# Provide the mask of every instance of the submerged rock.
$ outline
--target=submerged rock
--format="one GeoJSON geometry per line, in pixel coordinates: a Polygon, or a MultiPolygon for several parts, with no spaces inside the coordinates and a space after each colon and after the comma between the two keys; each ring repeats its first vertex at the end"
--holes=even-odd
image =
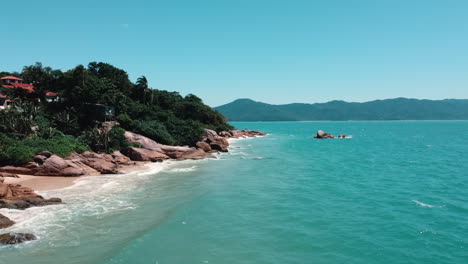
{"type": "Polygon", "coordinates": [[[11,226],[15,224],[15,222],[4,216],[5,215],[0,214],[0,229],[6,228],[11,226]]]}
{"type": "Polygon", "coordinates": [[[9,245],[16,244],[37,239],[37,237],[31,234],[23,233],[8,233],[4,234],[1,234],[0,237],[0,245],[9,245]]]}

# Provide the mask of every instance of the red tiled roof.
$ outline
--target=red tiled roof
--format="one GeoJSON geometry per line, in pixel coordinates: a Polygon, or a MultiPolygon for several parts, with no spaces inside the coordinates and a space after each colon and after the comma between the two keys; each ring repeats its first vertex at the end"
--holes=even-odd
{"type": "Polygon", "coordinates": [[[2,87],[7,88],[21,88],[31,93],[32,92],[34,92],[34,86],[30,84],[16,83],[12,83],[8,85],[2,85],[2,87]]]}
{"type": "Polygon", "coordinates": [[[23,79],[13,76],[6,76],[1,78],[3,81],[3,79],[7,79],[18,80],[23,81],[23,79]]]}
{"type": "Polygon", "coordinates": [[[58,94],[53,92],[47,92],[45,95],[49,97],[58,96],[58,94]]]}

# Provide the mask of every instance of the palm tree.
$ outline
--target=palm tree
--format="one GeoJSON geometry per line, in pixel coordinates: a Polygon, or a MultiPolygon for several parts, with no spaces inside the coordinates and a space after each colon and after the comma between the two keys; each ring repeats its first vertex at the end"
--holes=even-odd
{"type": "Polygon", "coordinates": [[[145,103],[145,95],[148,89],[148,82],[146,77],[144,76],[142,76],[137,79],[136,86],[138,97],[141,101],[144,105],[145,103]]]}

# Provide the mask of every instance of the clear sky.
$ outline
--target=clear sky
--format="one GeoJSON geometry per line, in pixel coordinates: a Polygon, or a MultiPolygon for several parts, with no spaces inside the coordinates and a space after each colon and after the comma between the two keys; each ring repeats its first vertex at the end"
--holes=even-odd
{"type": "Polygon", "coordinates": [[[297,102],[323,102],[331,100],[361,101],[399,97],[438,99],[451,98],[468,98],[468,1],[464,0],[225,0],[110,1],[17,0],[1,2],[0,23],[2,31],[0,71],[20,71],[22,67],[39,61],[45,65],[64,70],[93,61],[104,61],[126,70],[133,81],[144,74],[153,88],[196,94],[211,106],[217,106],[239,98],[248,98],[275,104],[297,102]]]}

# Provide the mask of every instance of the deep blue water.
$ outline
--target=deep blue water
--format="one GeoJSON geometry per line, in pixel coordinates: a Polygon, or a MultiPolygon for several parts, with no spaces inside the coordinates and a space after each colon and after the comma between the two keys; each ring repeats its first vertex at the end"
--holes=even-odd
{"type": "Polygon", "coordinates": [[[45,192],[45,196],[60,196],[68,203],[52,207],[34,208],[24,211],[0,210],[19,223],[8,230],[33,232],[41,237],[38,241],[13,247],[0,248],[0,263],[266,263],[440,263],[460,264],[468,263],[468,121],[394,121],[388,122],[311,122],[233,123],[236,127],[262,130],[270,134],[265,137],[234,141],[230,153],[220,155],[218,160],[172,162],[153,165],[150,171],[125,175],[85,178],[72,187],[61,190],[45,192]],[[313,134],[319,129],[335,134],[345,133],[353,138],[321,140],[313,139],[313,134]]]}

